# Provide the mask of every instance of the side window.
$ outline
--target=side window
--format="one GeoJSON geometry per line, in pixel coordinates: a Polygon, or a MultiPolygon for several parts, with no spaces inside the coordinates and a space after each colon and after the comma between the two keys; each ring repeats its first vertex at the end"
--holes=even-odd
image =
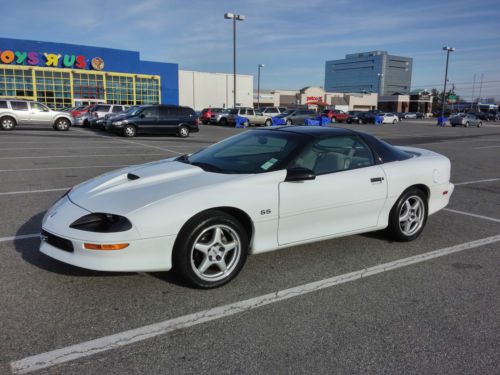
{"type": "Polygon", "coordinates": [[[156,107],[147,107],[149,108],[145,108],[142,112],[141,115],[144,115],[144,118],[156,118],[158,112],[156,107]]]}
{"type": "Polygon", "coordinates": [[[0,109],[4,108],[8,108],[7,103],[6,101],[0,101],[0,109]]]}
{"type": "Polygon", "coordinates": [[[294,161],[293,166],[307,168],[312,170],[318,175],[326,174],[369,166],[374,164],[373,154],[369,148],[359,137],[353,136],[336,136],[318,140],[310,144],[294,161]]]}
{"type": "Polygon", "coordinates": [[[40,103],[34,102],[31,103],[31,108],[33,111],[44,112],[48,112],[49,110],[49,108],[40,103]]]}
{"type": "Polygon", "coordinates": [[[252,109],[247,109],[246,111],[247,113],[245,114],[249,115],[254,116],[255,114],[254,110],[252,109]]]}
{"type": "Polygon", "coordinates": [[[113,106],[112,111],[114,113],[122,112],[123,110],[124,109],[120,106],[113,106]]]}
{"type": "Polygon", "coordinates": [[[26,102],[15,101],[11,101],[11,106],[13,110],[22,111],[28,111],[28,103],[26,102]]]}
{"type": "Polygon", "coordinates": [[[94,111],[99,112],[109,112],[110,108],[110,105],[97,105],[94,110],[94,111]]]}

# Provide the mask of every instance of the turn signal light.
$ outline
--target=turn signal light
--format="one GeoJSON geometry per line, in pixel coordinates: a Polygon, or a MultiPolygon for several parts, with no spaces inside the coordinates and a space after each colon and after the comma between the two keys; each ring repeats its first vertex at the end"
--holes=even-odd
{"type": "Polygon", "coordinates": [[[99,244],[85,243],[84,246],[85,249],[94,250],[121,250],[129,246],[129,244],[128,243],[116,244],[99,244]]]}

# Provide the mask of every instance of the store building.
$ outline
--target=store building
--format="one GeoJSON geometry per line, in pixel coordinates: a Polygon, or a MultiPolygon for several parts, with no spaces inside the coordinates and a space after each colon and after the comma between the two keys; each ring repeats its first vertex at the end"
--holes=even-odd
{"type": "MultiPolygon", "coordinates": [[[[179,105],[188,106],[196,110],[200,110],[211,107],[216,108],[230,108],[234,107],[234,97],[233,74],[221,73],[215,73],[179,70],[179,105]]],[[[252,107],[253,91],[253,75],[236,75],[236,84],[236,106],[241,107],[252,107]]]]}
{"type": "MultiPolygon", "coordinates": [[[[365,111],[372,110],[377,108],[378,96],[376,93],[355,93],[327,92],[322,87],[316,86],[309,86],[299,90],[280,90],[262,91],[260,94],[260,106],[279,106],[291,108],[298,107],[306,107],[312,109],[333,108],[345,111],[365,111]]],[[[256,92],[254,95],[254,107],[257,107],[258,99],[256,92]]]]}
{"type": "Polygon", "coordinates": [[[358,92],[377,93],[380,95],[409,94],[411,85],[412,69],[412,58],[399,56],[390,55],[385,51],[373,51],[346,55],[345,59],[326,61],[325,66],[325,90],[332,92],[358,92]]]}
{"type": "Polygon", "coordinates": [[[129,105],[166,103],[178,104],[179,96],[178,64],[146,61],[140,59],[140,52],[88,46],[26,40],[0,38],[0,97],[12,97],[39,101],[53,108],[59,108],[90,103],[104,103],[129,105]]]}
{"type": "Polygon", "coordinates": [[[425,114],[430,114],[432,111],[432,106],[433,96],[426,90],[414,90],[408,95],[404,95],[400,94],[392,95],[380,96],[378,100],[378,108],[383,111],[388,112],[419,112],[425,114]]]}

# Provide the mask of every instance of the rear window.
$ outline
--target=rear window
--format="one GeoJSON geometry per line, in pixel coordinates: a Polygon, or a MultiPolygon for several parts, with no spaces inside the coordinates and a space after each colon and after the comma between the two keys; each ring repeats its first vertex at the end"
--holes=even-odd
{"type": "Polygon", "coordinates": [[[94,109],[94,111],[101,112],[108,112],[110,109],[110,105],[97,105],[94,109]]]}
{"type": "Polygon", "coordinates": [[[6,101],[0,101],[0,108],[8,108],[7,103],[6,101]]]}
{"type": "Polygon", "coordinates": [[[18,110],[22,111],[26,110],[27,112],[28,108],[28,104],[27,102],[11,101],[11,106],[13,110],[18,110]]]}

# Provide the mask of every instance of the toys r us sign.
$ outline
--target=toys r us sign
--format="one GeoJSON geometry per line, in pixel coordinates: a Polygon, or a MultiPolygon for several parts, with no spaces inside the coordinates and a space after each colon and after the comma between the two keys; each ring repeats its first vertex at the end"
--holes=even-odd
{"type": "Polygon", "coordinates": [[[65,55],[50,53],[31,52],[19,51],[5,50],[0,52],[0,63],[5,64],[38,66],[71,68],[82,69],[88,69],[92,68],[96,70],[102,70],[104,66],[104,62],[102,58],[96,57],[89,59],[82,55],[65,54],[65,55]]]}

